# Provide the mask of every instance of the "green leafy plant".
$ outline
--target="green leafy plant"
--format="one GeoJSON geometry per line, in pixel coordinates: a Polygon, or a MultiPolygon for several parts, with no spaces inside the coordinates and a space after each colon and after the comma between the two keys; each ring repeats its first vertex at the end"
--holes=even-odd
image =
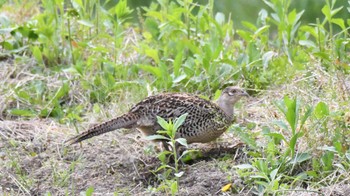
{"type": "Polygon", "coordinates": [[[144,71],[150,74],[155,78],[152,84],[162,89],[179,88],[184,85],[189,89],[196,89],[203,90],[210,86],[216,88],[223,82],[232,81],[232,78],[238,78],[237,74],[239,69],[236,65],[229,54],[232,45],[224,45],[224,38],[232,35],[232,23],[226,20],[226,16],[222,13],[213,14],[213,7],[214,1],[210,0],[208,5],[203,6],[193,3],[192,0],[188,1],[181,0],[176,2],[158,0],[158,3],[152,3],[150,7],[145,9],[145,20],[143,24],[143,34],[145,41],[141,43],[139,52],[147,57],[147,63],[143,63],[138,66],[140,70],[144,71]],[[194,9],[198,10],[195,15],[194,9]]]}
{"type": "Polygon", "coordinates": [[[285,96],[283,100],[284,101],[276,102],[276,105],[278,108],[283,114],[289,126],[289,127],[282,121],[275,121],[274,123],[282,129],[291,133],[291,137],[288,141],[282,134],[278,133],[267,133],[266,135],[274,137],[282,140],[285,141],[289,148],[289,149],[286,153],[286,155],[290,155],[292,158],[295,157],[295,149],[298,139],[304,135],[303,131],[303,127],[306,121],[310,116],[312,113],[313,109],[312,107],[308,107],[305,112],[301,117],[300,112],[300,102],[297,98],[291,99],[287,96],[285,96]]]}
{"type": "Polygon", "coordinates": [[[260,195],[265,194],[274,193],[281,189],[285,189],[289,188],[288,181],[292,180],[297,181],[305,179],[303,172],[295,174],[295,167],[304,162],[311,159],[311,155],[307,152],[297,152],[296,147],[300,138],[304,135],[303,128],[306,121],[312,114],[313,108],[309,106],[306,108],[305,113],[301,115],[300,101],[297,98],[291,99],[286,95],[283,100],[276,103],[277,108],[281,111],[285,118],[287,124],[283,121],[276,121],[273,123],[283,130],[283,132],[291,134],[289,140],[287,136],[277,132],[271,132],[270,127],[264,127],[262,132],[267,139],[267,147],[259,153],[254,153],[258,156],[252,160],[251,164],[245,164],[236,166],[239,170],[240,175],[243,177],[250,177],[249,181],[255,183],[255,192],[260,195]],[[284,153],[280,153],[281,148],[279,145],[281,141],[285,142],[288,148],[284,150],[284,153]]]}
{"type": "Polygon", "coordinates": [[[178,150],[179,144],[187,147],[186,139],[182,138],[176,138],[176,132],[178,129],[184,122],[188,114],[187,113],[182,115],[178,118],[174,120],[174,124],[171,120],[169,122],[165,121],[162,117],[157,117],[157,121],[164,130],[157,131],[158,135],[152,135],[147,137],[147,139],[152,140],[163,140],[167,141],[166,143],[170,146],[171,150],[165,150],[157,155],[163,164],[154,172],[158,172],[164,170],[163,176],[163,180],[164,184],[160,185],[157,189],[164,190],[170,189],[171,195],[175,195],[178,191],[179,182],[179,178],[185,173],[179,169],[179,163],[181,159],[188,151],[185,151],[181,156],[178,150]],[[174,162],[175,166],[171,166],[167,161],[166,157],[170,155],[173,157],[174,162]],[[170,179],[168,179],[172,172],[174,172],[175,178],[170,177],[170,179]]]}

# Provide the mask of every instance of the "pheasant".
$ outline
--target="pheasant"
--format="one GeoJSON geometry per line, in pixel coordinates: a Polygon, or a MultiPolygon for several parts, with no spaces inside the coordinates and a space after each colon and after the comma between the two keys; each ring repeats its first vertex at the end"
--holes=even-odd
{"type": "MultiPolygon", "coordinates": [[[[233,123],[233,118],[234,112],[233,105],[243,96],[249,96],[244,90],[234,86],[231,86],[224,89],[216,103],[203,99],[195,95],[184,93],[164,93],[148,97],[131,108],[129,112],[106,122],[99,124],[76,136],[66,141],[68,145],[74,144],[101,134],[122,128],[129,129],[136,128],[147,136],[157,134],[157,130],[162,130],[161,126],[157,123],[157,116],[161,117],[167,121],[175,119],[186,113],[188,114],[183,124],[178,129],[176,135],[177,138],[185,138],[188,144],[193,143],[204,143],[212,141],[216,139],[225,132],[228,127],[233,123]]],[[[165,145],[164,140],[162,145],[165,145]]]]}

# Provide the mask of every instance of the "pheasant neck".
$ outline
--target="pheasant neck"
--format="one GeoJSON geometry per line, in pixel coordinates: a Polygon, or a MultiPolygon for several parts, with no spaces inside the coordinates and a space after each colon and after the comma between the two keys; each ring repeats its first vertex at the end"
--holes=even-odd
{"type": "Polygon", "coordinates": [[[220,100],[220,97],[219,100],[217,102],[218,106],[223,110],[228,117],[230,121],[233,119],[234,110],[233,108],[233,104],[228,103],[224,101],[220,100]]]}

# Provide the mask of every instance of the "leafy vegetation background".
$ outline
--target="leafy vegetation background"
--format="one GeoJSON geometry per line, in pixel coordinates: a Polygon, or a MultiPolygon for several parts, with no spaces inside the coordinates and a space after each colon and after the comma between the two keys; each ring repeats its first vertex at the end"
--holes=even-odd
{"type": "MultiPolygon", "coordinates": [[[[90,183],[87,177],[85,183],[79,184],[75,175],[78,167],[91,164],[78,149],[68,149],[63,146],[63,139],[89,126],[83,123],[95,123],[121,114],[136,102],[149,95],[167,91],[179,91],[199,94],[207,98],[216,99],[220,94],[220,90],[228,85],[239,85],[247,89],[252,97],[237,104],[237,123],[232,126],[223,140],[232,144],[232,136],[245,144],[239,152],[244,159],[237,159],[231,154],[210,159],[220,163],[211,167],[220,169],[226,181],[218,186],[230,185],[213,193],[230,194],[244,193],[251,194],[296,194],[300,191],[307,194],[331,193],[336,191],[347,196],[349,190],[350,144],[349,73],[350,69],[349,48],[350,2],[338,0],[312,1],[265,0],[261,1],[202,1],[182,0],[134,1],[32,0],[16,0],[12,1],[0,1],[0,38],[1,50],[0,92],[1,169],[0,180],[3,194],[29,194],[74,193],[86,190],[86,194],[92,194],[95,188],[97,192],[125,193],[131,190],[141,193],[187,193],[186,171],[179,181],[174,181],[174,175],[163,167],[150,171],[153,181],[146,177],[141,186],[119,188],[90,183]],[[45,171],[43,175],[52,180],[45,183],[26,168],[23,160],[36,160],[50,148],[53,157],[39,163],[51,165],[49,172],[45,171]],[[58,130],[46,134],[59,134],[52,138],[40,138],[42,128],[52,122],[58,130]],[[34,121],[40,133],[36,133],[17,125],[34,121]],[[40,139],[38,148],[32,142],[31,137],[40,139]],[[66,155],[76,157],[71,159],[63,159],[66,155]]],[[[134,151],[154,158],[158,155],[147,145],[134,151]]],[[[127,184],[135,181],[113,176],[120,182],[127,184]]],[[[197,169],[202,167],[188,165],[189,170],[197,169]]],[[[97,144],[96,149],[101,150],[97,144]]]]}

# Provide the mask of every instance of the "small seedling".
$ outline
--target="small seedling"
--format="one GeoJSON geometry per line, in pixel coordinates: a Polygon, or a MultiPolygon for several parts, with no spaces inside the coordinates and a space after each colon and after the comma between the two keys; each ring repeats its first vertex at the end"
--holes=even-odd
{"type": "Polygon", "coordinates": [[[155,172],[160,172],[158,171],[165,170],[165,176],[161,179],[164,181],[162,189],[170,189],[172,195],[174,195],[178,192],[179,178],[185,173],[179,170],[179,163],[181,159],[188,151],[186,151],[180,156],[178,149],[180,145],[187,147],[186,139],[182,138],[176,138],[176,132],[178,129],[184,122],[188,114],[186,113],[175,119],[174,124],[171,120],[168,122],[161,117],[157,117],[157,119],[159,124],[164,130],[157,131],[158,135],[152,135],[147,137],[148,140],[165,140],[166,144],[170,146],[170,149],[167,149],[157,155],[163,164],[158,168],[157,168],[155,172]],[[173,157],[174,163],[174,167],[169,164],[166,160],[166,156],[170,156],[173,157]],[[174,172],[174,176],[169,178],[170,173],[174,172]],[[169,186],[164,186],[164,184],[167,185],[169,186]]]}

